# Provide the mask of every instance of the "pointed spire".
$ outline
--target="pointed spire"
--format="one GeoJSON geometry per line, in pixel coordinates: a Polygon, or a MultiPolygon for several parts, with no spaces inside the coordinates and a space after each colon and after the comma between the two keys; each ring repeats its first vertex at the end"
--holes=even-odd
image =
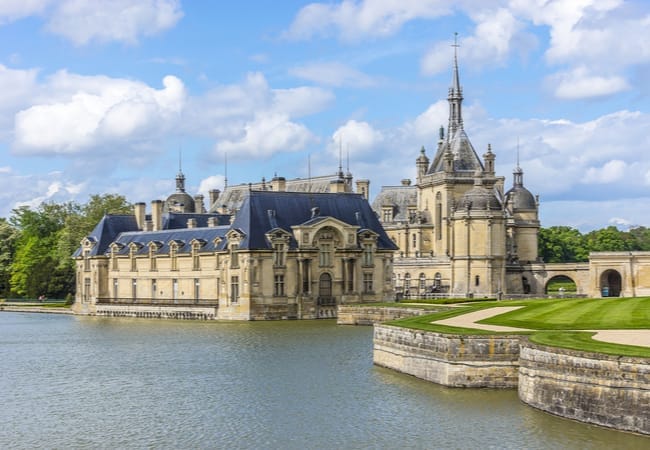
{"type": "Polygon", "coordinates": [[[337,174],[340,179],[343,179],[344,175],[342,168],[342,140],[340,136],[339,138],[339,161],[338,172],[337,174]]]}
{"type": "Polygon", "coordinates": [[[228,183],[228,163],[227,152],[225,152],[224,155],[224,191],[226,187],[227,189],[228,183]]]}
{"type": "Polygon", "coordinates": [[[180,148],[179,149],[179,169],[178,173],[176,177],[176,191],[179,192],[185,192],[185,177],[182,171],[182,152],[180,148]]]}
{"type": "Polygon", "coordinates": [[[514,171],[513,172],[513,183],[515,187],[523,187],[523,171],[520,166],[520,155],[519,142],[519,138],[517,138],[517,152],[516,167],[514,171]]]}
{"type": "Polygon", "coordinates": [[[462,111],[461,112],[463,98],[462,93],[462,88],[460,84],[457,54],[457,50],[459,46],[457,39],[458,33],[455,33],[453,46],[454,48],[454,64],[452,82],[452,86],[449,90],[448,101],[450,106],[449,117],[449,123],[447,135],[448,140],[455,135],[456,131],[463,128],[462,111]]]}

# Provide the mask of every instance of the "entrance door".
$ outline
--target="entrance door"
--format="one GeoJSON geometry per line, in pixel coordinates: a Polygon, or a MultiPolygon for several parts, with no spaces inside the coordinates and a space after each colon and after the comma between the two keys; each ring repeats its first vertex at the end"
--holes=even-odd
{"type": "Polygon", "coordinates": [[[319,286],[318,305],[327,305],[336,304],[332,294],[332,279],[330,273],[322,273],[319,279],[319,286]]]}
{"type": "Polygon", "coordinates": [[[610,269],[605,271],[601,276],[600,284],[601,288],[601,293],[602,297],[619,297],[622,289],[622,279],[620,273],[615,270],[610,269]]]}

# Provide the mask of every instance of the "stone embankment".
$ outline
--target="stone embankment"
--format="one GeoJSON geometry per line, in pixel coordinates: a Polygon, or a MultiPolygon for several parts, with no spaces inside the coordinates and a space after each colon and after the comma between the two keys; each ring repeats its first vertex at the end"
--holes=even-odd
{"type": "Polygon", "coordinates": [[[650,359],[621,357],[535,345],[524,336],[484,335],[451,335],[378,324],[374,328],[374,340],[373,359],[375,364],[389,368],[446,386],[459,387],[518,388],[520,398],[523,402],[541,410],[567,418],[621,430],[650,435],[650,359]]]}
{"type": "Polygon", "coordinates": [[[519,363],[519,340],[517,336],[457,336],[416,330],[386,325],[375,325],[373,359],[375,364],[389,368],[446,386],[463,387],[512,388],[517,386],[517,375],[519,363]]]}
{"type": "Polygon", "coordinates": [[[519,364],[519,397],[524,403],[553,414],[580,421],[617,429],[645,434],[650,434],[650,359],[622,357],[536,345],[522,337],[519,364]]]}
{"type": "Polygon", "coordinates": [[[337,324],[344,325],[370,325],[387,321],[429,314],[449,309],[443,305],[438,308],[428,309],[413,307],[399,307],[347,305],[339,305],[337,313],[337,324]]]}
{"type": "Polygon", "coordinates": [[[75,314],[69,308],[59,307],[50,307],[28,306],[22,305],[4,304],[0,304],[0,311],[15,312],[41,313],[54,314],[75,314]]]}

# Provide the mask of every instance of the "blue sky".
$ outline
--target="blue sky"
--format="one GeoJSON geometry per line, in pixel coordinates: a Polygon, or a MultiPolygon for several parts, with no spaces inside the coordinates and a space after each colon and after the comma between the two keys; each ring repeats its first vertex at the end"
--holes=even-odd
{"type": "Polygon", "coordinates": [[[308,160],[313,175],[335,173],[341,146],[355,177],[371,179],[371,197],[381,188],[415,176],[415,160],[422,145],[431,159],[440,125],[447,125],[447,91],[451,81],[454,32],[458,32],[460,74],[464,92],[464,126],[479,155],[491,144],[496,156],[497,173],[511,186],[518,145],[525,186],[540,197],[542,226],[569,225],[585,231],[610,225],[650,225],[650,106],[650,5],[647,1],[593,0],[400,0],[351,0],[339,2],[267,1],[220,2],[167,0],[1,0],[0,15],[0,218],[9,216],[13,207],[49,201],[86,200],[91,193],[122,193],[132,202],[164,198],[173,191],[180,150],[189,193],[206,193],[211,188],[223,188],[227,153],[229,184],[270,179],[276,174],[291,178],[308,176],[308,160]]]}

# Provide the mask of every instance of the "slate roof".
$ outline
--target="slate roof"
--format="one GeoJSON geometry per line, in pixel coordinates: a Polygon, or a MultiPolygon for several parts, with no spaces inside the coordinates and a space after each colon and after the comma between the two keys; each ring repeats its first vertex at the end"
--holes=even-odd
{"type": "MultiPolygon", "coordinates": [[[[367,229],[378,234],[377,248],[396,250],[396,247],[386,234],[369,204],[361,194],[343,193],[323,193],[251,191],[246,196],[234,222],[230,225],[230,216],[221,214],[179,213],[168,213],[163,216],[163,231],[139,231],[134,215],[105,215],[88,237],[98,243],[92,249],[90,256],[96,256],[110,253],[110,244],[114,242],[120,244],[119,254],[129,254],[129,244],[136,243],[139,248],[136,254],[147,254],[149,250],[148,243],[155,241],[161,243],[158,253],[168,253],[170,241],[176,241],[180,244],[178,254],[191,252],[190,242],[196,238],[206,242],[199,251],[213,251],[223,249],[227,243],[225,237],[229,230],[238,230],[244,237],[240,245],[240,249],[265,249],[271,247],[265,236],[270,230],[281,228],[292,234],[292,226],[304,224],[332,217],[349,224],[359,226],[361,231],[367,229]],[[206,227],[209,217],[218,217],[219,227],[206,227]],[[187,221],[190,217],[197,220],[197,228],[187,228],[187,221]],[[319,213],[317,217],[312,217],[312,208],[318,208],[319,213]],[[214,240],[221,237],[216,247],[214,240]]],[[[292,238],[290,248],[297,248],[296,240],[292,238]]],[[[82,251],[81,246],[72,256],[79,257],[82,251]]]]}
{"type": "Polygon", "coordinates": [[[440,172],[444,172],[444,154],[448,147],[454,156],[454,171],[464,171],[473,173],[477,170],[483,171],[484,167],[481,161],[464,129],[460,128],[450,138],[448,142],[439,146],[436,154],[431,165],[428,170],[428,174],[440,172]]]}
{"type": "Polygon", "coordinates": [[[401,186],[382,186],[381,190],[374,199],[372,206],[373,210],[381,217],[383,208],[389,206],[393,206],[393,222],[404,221],[409,220],[409,212],[408,207],[417,205],[417,186],[401,186]]]}
{"type": "MultiPolygon", "coordinates": [[[[386,234],[377,217],[369,204],[361,194],[345,193],[314,193],[251,191],[244,201],[232,225],[246,234],[239,248],[254,249],[260,249],[271,248],[264,235],[272,229],[280,228],[292,233],[292,226],[307,224],[314,219],[312,212],[312,208],[318,208],[318,217],[332,217],[351,225],[358,225],[361,230],[368,229],[378,234],[377,248],[394,250],[398,249],[386,234]],[[271,215],[268,211],[275,211],[271,215]]],[[[290,248],[296,248],[297,244],[293,238],[290,243],[290,248]]]]}

